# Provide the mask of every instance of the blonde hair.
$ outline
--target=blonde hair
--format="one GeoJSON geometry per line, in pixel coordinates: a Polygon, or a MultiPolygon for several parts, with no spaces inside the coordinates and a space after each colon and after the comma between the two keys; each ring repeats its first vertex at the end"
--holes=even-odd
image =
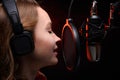
{"type": "MultiPolygon", "coordinates": [[[[13,80],[14,78],[14,70],[15,66],[14,61],[15,63],[13,55],[11,51],[9,43],[10,39],[13,34],[12,28],[12,24],[11,24],[9,19],[4,10],[2,4],[0,4],[0,80],[13,80]]],[[[19,13],[20,18],[22,23],[25,30],[29,30],[31,31],[33,30],[35,25],[36,25],[38,19],[37,18],[38,14],[37,13],[36,7],[39,6],[37,2],[34,0],[16,0],[17,6],[19,13]]]]}

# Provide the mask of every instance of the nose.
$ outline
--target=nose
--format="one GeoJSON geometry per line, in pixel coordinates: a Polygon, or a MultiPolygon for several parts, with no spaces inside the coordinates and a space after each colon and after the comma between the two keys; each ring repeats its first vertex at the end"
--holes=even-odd
{"type": "Polygon", "coordinates": [[[55,40],[56,42],[60,42],[61,40],[62,39],[55,34],[55,40]]]}
{"type": "Polygon", "coordinates": [[[61,52],[62,50],[62,43],[61,45],[62,41],[61,38],[56,35],[56,39],[55,37],[57,48],[58,46],[58,53],[63,53],[61,52]]]}
{"type": "Polygon", "coordinates": [[[61,48],[61,42],[62,42],[61,38],[56,35],[55,34],[56,38],[55,36],[55,41],[58,47],[61,48]]]}

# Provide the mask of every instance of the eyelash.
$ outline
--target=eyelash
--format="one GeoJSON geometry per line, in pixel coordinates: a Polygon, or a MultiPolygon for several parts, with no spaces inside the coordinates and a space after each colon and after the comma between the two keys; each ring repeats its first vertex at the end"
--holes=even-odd
{"type": "Polygon", "coordinates": [[[50,34],[54,32],[52,31],[48,31],[50,34]]]}

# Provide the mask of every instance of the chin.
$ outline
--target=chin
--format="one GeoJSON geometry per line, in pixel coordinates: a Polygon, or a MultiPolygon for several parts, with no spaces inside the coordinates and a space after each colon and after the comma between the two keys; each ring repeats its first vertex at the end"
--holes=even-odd
{"type": "Polygon", "coordinates": [[[51,64],[49,65],[56,65],[58,63],[58,59],[57,58],[53,58],[51,61],[51,64]]]}

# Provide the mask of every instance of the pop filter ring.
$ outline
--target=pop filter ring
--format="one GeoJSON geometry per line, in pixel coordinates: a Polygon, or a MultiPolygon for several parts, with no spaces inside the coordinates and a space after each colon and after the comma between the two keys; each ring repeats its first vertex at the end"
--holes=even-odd
{"type": "MultiPolygon", "coordinates": [[[[63,51],[62,49],[63,53],[63,57],[65,62],[66,67],[69,71],[70,70],[76,71],[78,68],[80,64],[80,56],[81,52],[80,39],[79,34],[77,30],[77,29],[72,22],[72,19],[70,18],[68,19],[66,19],[66,23],[63,28],[62,31],[62,37],[61,35],[62,43],[62,47],[63,51]],[[67,64],[67,62],[65,54],[65,46],[64,48],[65,40],[64,42],[65,38],[65,31],[70,31],[71,32],[71,36],[73,37],[71,37],[73,41],[69,43],[71,43],[75,44],[70,46],[73,46],[75,48],[75,52],[76,56],[75,54],[75,60],[74,65],[67,66],[68,65],[70,64],[67,64]]],[[[72,49],[68,49],[66,50],[70,50],[72,49]]],[[[68,38],[67,43],[69,40],[68,38]]],[[[73,55],[72,57],[74,57],[73,55]]],[[[67,52],[67,54],[68,54],[68,53],[67,52]]],[[[74,53],[73,52],[73,54],[74,54],[74,53]]],[[[69,60],[68,59],[68,61],[69,61],[69,60]]]]}

